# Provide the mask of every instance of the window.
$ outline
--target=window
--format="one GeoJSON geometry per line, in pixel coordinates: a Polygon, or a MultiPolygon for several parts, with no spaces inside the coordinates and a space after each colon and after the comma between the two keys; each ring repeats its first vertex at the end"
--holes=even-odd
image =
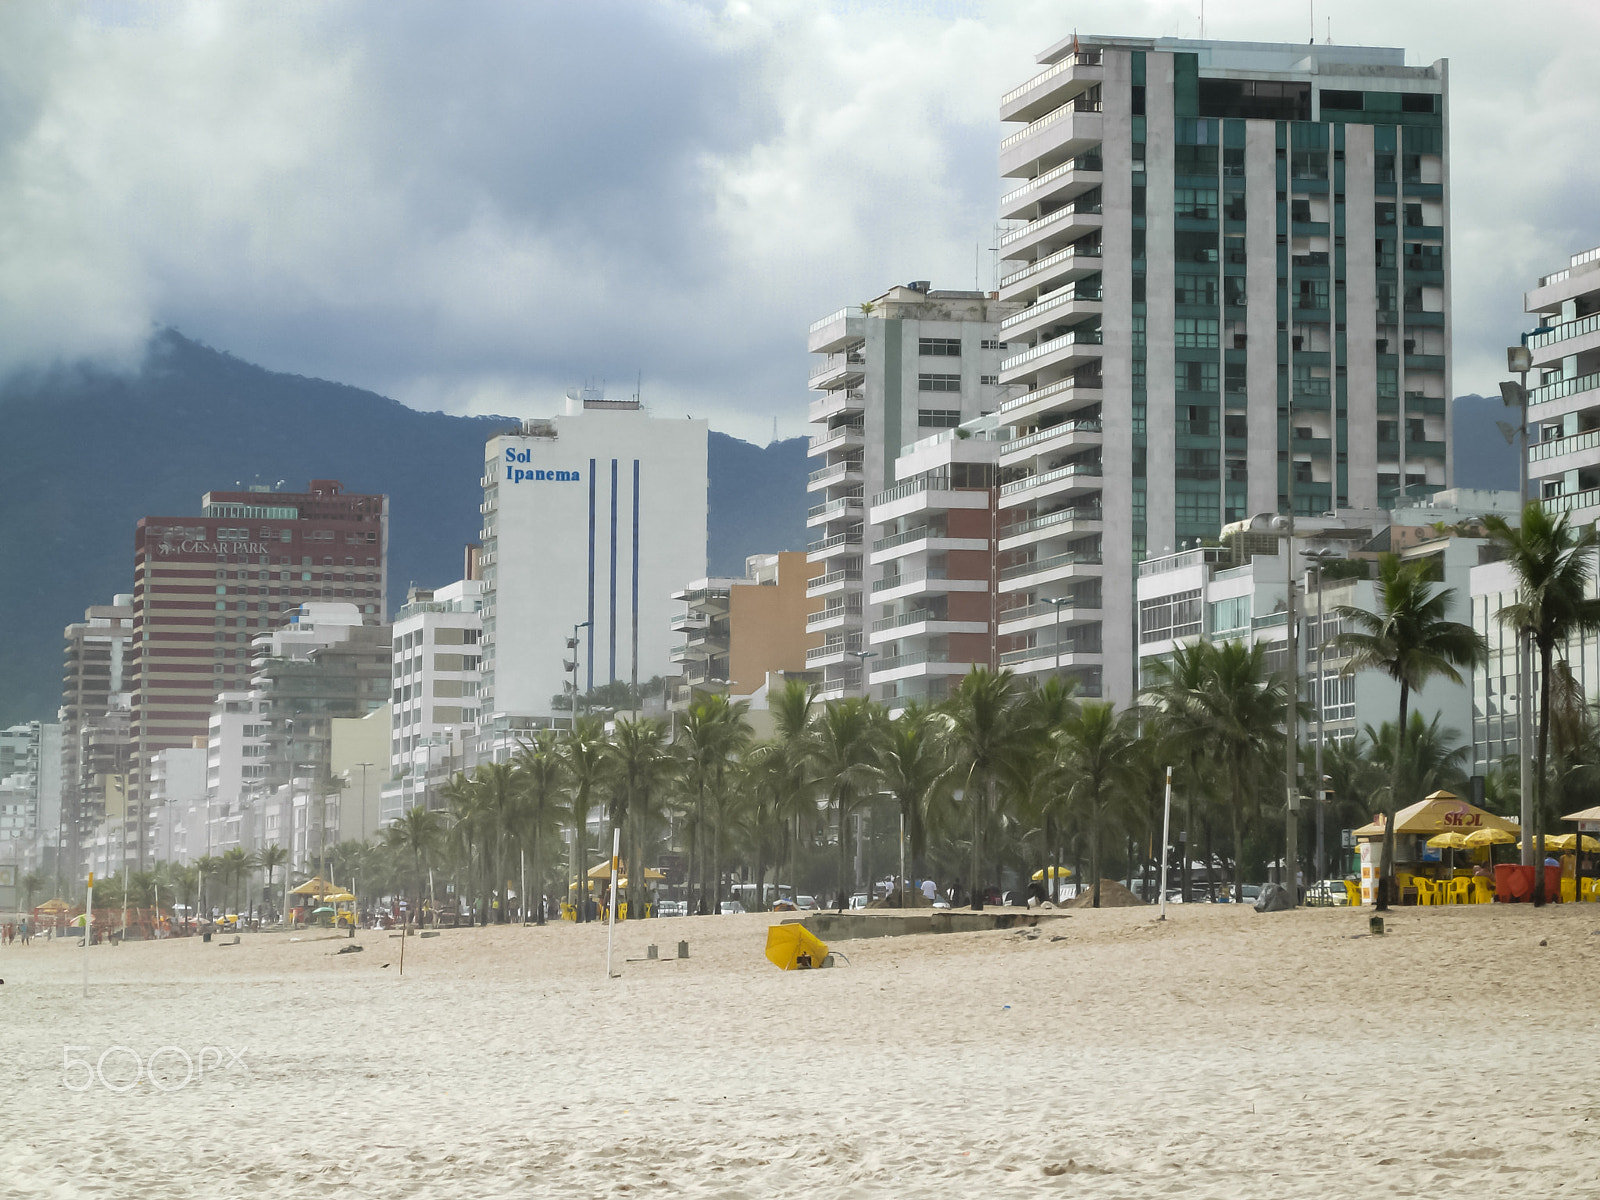
{"type": "MultiPolygon", "coordinates": [[[[1213,481],[1219,479],[1220,455],[1216,449],[1180,448],[1174,452],[1174,478],[1179,479],[1213,481]]],[[[1175,497],[1175,519],[1180,522],[1202,523],[1215,522],[1216,498],[1198,493],[1178,492],[1175,497]],[[1188,516],[1184,511],[1186,503],[1192,511],[1188,516]],[[1203,498],[1207,504],[1200,503],[1203,498]]]]}
{"type": "Polygon", "coordinates": [[[1218,193],[1216,189],[1176,188],[1174,194],[1175,216],[1181,218],[1206,219],[1215,219],[1217,215],[1218,193]]]}
{"type": "Polygon", "coordinates": [[[1000,381],[998,375],[982,375],[980,378],[980,384],[988,386],[997,386],[1000,381]]]}
{"type": "Polygon", "coordinates": [[[1179,362],[1175,364],[1175,387],[1181,391],[1194,391],[1214,393],[1218,392],[1219,374],[1219,363],[1212,362],[1179,362]]]}
{"type": "Polygon", "coordinates": [[[1329,721],[1350,720],[1355,718],[1355,688],[1356,680],[1354,675],[1325,675],[1322,682],[1323,704],[1323,718],[1329,721]]]}
{"type": "Polygon", "coordinates": [[[1298,283],[1298,307],[1307,310],[1327,310],[1329,297],[1328,279],[1300,279],[1298,283]]]}
{"type": "Polygon", "coordinates": [[[1201,349],[1216,349],[1219,345],[1219,322],[1214,319],[1192,318],[1176,318],[1174,344],[1176,348],[1201,349]]]}
{"type": "Polygon", "coordinates": [[[1187,304],[1213,306],[1218,303],[1218,280],[1214,274],[1198,275],[1178,273],[1174,278],[1175,303],[1182,305],[1187,304]]]}
{"type": "Polygon", "coordinates": [[[932,338],[919,338],[919,354],[926,356],[938,356],[959,357],[961,353],[961,343],[959,339],[932,338]]]}
{"type": "Polygon", "coordinates": [[[1006,347],[1006,343],[1002,341],[994,339],[983,339],[980,344],[980,348],[986,350],[1004,350],[1006,347]]]}
{"type": "Polygon", "coordinates": [[[1201,609],[1200,590],[1193,590],[1140,602],[1140,639],[1143,644],[1191,636],[1201,633],[1201,609]]]}
{"type": "Polygon", "coordinates": [[[1245,595],[1208,604],[1207,625],[1208,632],[1214,635],[1250,629],[1251,619],[1251,596],[1245,595]]]}
{"type": "Polygon", "coordinates": [[[919,391],[926,392],[959,392],[961,380],[959,374],[919,374],[919,391]]]}
{"type": "Polygon", "coordinates": [[[919,409],[918,416],[918,425],[922,428],[953,428],[960,425],[960,410],[919,409]]]}
{"type": "Polygon", "coordinates": [[[1243,440],[1248,437],[1248,424],[1247,417],[1242,414],[1227,414],[1224,419],[1224,436],[1230,439],[1243,440]]]}

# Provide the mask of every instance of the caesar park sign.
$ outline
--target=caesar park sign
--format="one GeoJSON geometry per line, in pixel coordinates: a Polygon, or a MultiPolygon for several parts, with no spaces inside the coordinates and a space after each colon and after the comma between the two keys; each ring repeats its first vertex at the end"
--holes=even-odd
{"type": "Polygon", "coordinates": [[[267,554],[273,547],[268,543],[244,541],[212,541],[190,540],[174,541],[163,539],[156,546],[157,553],[163,556],[177,554],[267,554]]]}
{"type": "Polygon", "coordinates": [[[516,483],[524,481],[557,482],[581,482],[581,473],[576,470],[560,470],[525,468],[514,464],[530,463],[532,451],[526,450],[518,450],[508,447],[505,452],[507,482],[516,483]]]}

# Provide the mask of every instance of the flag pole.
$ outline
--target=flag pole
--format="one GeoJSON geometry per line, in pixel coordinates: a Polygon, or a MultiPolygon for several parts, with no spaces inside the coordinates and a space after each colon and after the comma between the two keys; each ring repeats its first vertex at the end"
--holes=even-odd
{"type": "Polygon", "coordinates": [[[87,900],[84,918],[84,945],[85,953],[83,961],[83,996],[87,998],[88,964],[87,953],[91,939],[92,923],[92,900],[94,880],[94,873],[90,871],[87,878],[87,900]]]}
{"type": "Polygon", "coordinates": [[[610,901],[608,905],[608,928],[606,966],[607,979],[613,978],[612,965],[612,953],[617,906],[620,891],[618,883],[620,844],[620,827],[613,827],[613,851],[610,868],[610,901]]]}
{"type": "Polygon", "coordinates": [[[1165,791],[1160,876],[1158,883],[1160,898],[1160,915],[1158,920],[1166,920],[1167,893],[1168,851],[1172,790],[1172,769],[1169,764],[1165,773],[1165,791]]]}

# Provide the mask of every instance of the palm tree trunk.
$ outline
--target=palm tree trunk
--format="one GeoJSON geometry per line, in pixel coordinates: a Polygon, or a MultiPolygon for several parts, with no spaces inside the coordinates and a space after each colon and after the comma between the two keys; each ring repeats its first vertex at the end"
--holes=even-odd
{"type": "Polygon", "coordinates": [[[850,890],[848,885],[849,843],[847,824],[847,807],[844,793],[841,788],[837,801],[838,841],[839,847],[837,909],[842,912],[848,908],[848,899],[850,890]]]}
{"type": "Polygon", "coordinates": [[[1091,813],[1089,827],[1090,871],[1093,881],[1091,907],[1098,909],[1101,903],[1101,877],[1099,843],[1099,821],[1095,815],[1091,813]]]}
{"type": "Polygon", "coordinates": [[[1549,703],[1553,646],[1541,645],[1540,652],[1539,722],[1536,747],[1537,765],[1533,781],[1533,831],[1524,831],[1524,839],[1532,833],[1535,840],[1535,871],[1533,901],[1536,907],[1547,903],[1544,866],[1545,854],[1542,807],[1544,799],[1549,731],[1549,703]]]}
{"type": "Polygon", "coordinates": [[[1242,839],[1244,798],[1241,778],[1236,764],[1232,787],[1233,793],[1233,802],[1230,808],[1230,818],[1232,830],[1234,858],[1233,883],[1235,903],[1243,903],[1242,886],[1242,861],[1243,843],[1242,839]]]}
{"type": "Polygon", "coordinates": [[[1409,687],[1403,680],[1400,685],[1399,712],[1395,759],[1389,800],[1385,812],[1385,825],[1379,867],[1379,886],[1377,890],[1376,911],[1388,911],[1392,899],[1396,902],[1394,883],[1396,833],[1394,827],[1404,778],[1406,727],[1408,711],[1409,687]]]}

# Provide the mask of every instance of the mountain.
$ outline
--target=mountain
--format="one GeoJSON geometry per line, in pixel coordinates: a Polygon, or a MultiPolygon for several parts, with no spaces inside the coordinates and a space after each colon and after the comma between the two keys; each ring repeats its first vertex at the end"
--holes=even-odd
{"type": "Polygon", "coordinates": [[[1454,470],[1453,480],[1456,486],[1515,491],[1517,484],[1517,456],[1514,447],[1507,442],[1497,422],[1515,423],[1516,411],[1505,407],[1500,398],[1470,394],[1455,398],[1451,409],[1454,470]]]}
{"type": "MultiPolygon", "coordinates": [[[[133,531],[140,516],[195,514],[204,491],[261,483],[302,487],[312,478],[337,478],[351,491],[382,492],[391,496],[389,585],[392,602],[402,599],[409,582],[432,587],[460,577],[463,544],[476,540],[483,442],[508,419],[420,412],[378,394],[345,385],[266,370],[168,331],[153,337],[140,370],[124,374],[82,365],[14,376],[0,385],[0,689],[0,727],[28,719],[52,719],[59,703],[63,626],[81,618],[85,608],[132,589],[133,531]]],[[[741,575],[747,554],[804,547],[806,440],[779,441],[762,448],[713,431],[709,446],[709,568],[715,574],[741,575]]]]}

